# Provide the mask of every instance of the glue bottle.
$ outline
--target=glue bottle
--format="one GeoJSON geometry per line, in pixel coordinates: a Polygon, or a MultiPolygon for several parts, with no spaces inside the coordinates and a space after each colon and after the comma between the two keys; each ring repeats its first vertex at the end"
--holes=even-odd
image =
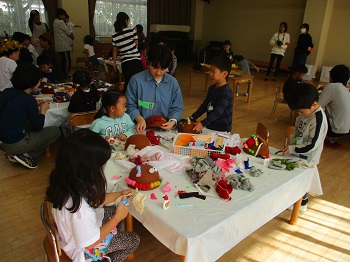
{"type": "Polygon", "coordinates": [[[269,163],[269,154],[266,154],[263,164],[264,164],[264,166],[268,167],[269,163]]]}
{"type": "Polygon", "coordinates": [[[163,209],[165,209],[169,208],[169,199],[167,195],[166,194],[163,198],[164,200],[163,205],[163,209]]]}

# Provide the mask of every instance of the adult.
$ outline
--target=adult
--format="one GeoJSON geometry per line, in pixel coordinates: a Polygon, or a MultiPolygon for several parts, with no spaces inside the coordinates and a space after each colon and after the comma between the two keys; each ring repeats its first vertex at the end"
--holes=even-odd
{"type": "Polygon", "coordinates": [[[32,10],[30,13],[30,17],[28,21],[28,25],[32,34],[31,42],[39,56],[42,53],[43,49],[40,45],[39,36],[43,34],[49,35],[49,28],[46,23],[40,21],[40,13],[36,10],[32,10]]]}
{"type": "Polygon", "coordinates": [[[66,24],[64,20],[65,20],[67,14],[65,10],[61,8],[58,8],[56,13],[56,17],[53,24],[54,29],[55,47],[56,52],[58,52],[60,56],[61,60],[61,69],[65,76],[65,79],[68,79],[69,72],[71,67],[71,62],[70,51],[72,51],[72,48],[70,39],[74,40],[74,38],[73,34],[69,29],[66,24]]]}
{"type": "Polygon", "coordinates": [[[126,91],[127,103],[127,112],[133,121],[137,122],[136,127],[136,132],[141,133],[146,129],[146,119],[152,116],[160,115],[166,118],[167,122],[160,127],[165,130],[170,130],[180,119],[183,109],[183,103],[181,90],[177,81],[175,78],[166,73],[172,60],[172,56],[169,49],[161,45],[151,47],[148,53],[149,65],[149,69],[141,72],[133,76],[129,82],[129,86],[126,91]]]}
{"type": "Polygon", "coordinates": [[[143,70],[140,54],[138,50],[138,38],[137,33],[135,29],[129,26],[130,22],[130,18],[127,14],[123,12],[119,12],[117,15],[116,20],[114,24],[115,32],[112,36],[113,56],[114,67],[117,71],[117,63],[116,65],[117,52],[121,58],[121,62],[123,77],[125,84],[126,89],[131,77],[135,74],[143,70]]]}
{"type": "Polygon", "coordinates": [[[18,42],[22,45],[22,49],[21,47],[20,52],[19,59],[16,61],[19,66],[19,64],[28,63],[33,63],[33,58],[31,53],[25,46],[26,36],[24,33],[20,32],[14,32],[12,36],[12,39],[18,42]]]}
{"type": "Polygon", "coordinates": [[[326,143],[327,145],[336,147],[340,145],[337,143],[338,138],[348,133],[350,128],[350,94],[346,87],[347,82],[349,79],[349,68],[344,65],[336,65],[331,69],[330,74],[330,83],[326,85],[320,96],[319,101],[320,105],[325,108],[328,124],[328,129],[326,143]]]}
{"type": "Polygon", "coordinates": [[[17,63],[16,62],[19,58],[21,46],[18,42],[13,40],[10,40],[5,42],[0,45],[0,92],[7,88],[8,88],[12,87],[11,78],[14,72],[17,67],[17,63]]]}
{"type": "Polygon", "coordinates": [[[309,32],[309,24],[305,23],[300,26],[300,31],[301,33],[298,38],[297,45],[295,49],[292,67],[292,71],[296,65],[300,64],[305,65],[306,63],[307,56],[310,54],[313,49],[314,45],[313,46],[312,38],[308,32],[309,32]]]}
{"type": "Polygon", "coordinates": [[[288,26],[286,22],[282,22],[279,26],[279,31],[273,35],[270,41],[270,45],[272,46],[269,65],[267,71],[266,76],[264,80],[266,81],[269,80],[269,77],[274,64],[274,61],[277,60],[276,63],[276,67],[274,73],[273,81],[275,81],[280,69],[280,65],[282,60],[284,56],[284,54],[287,48],[290,44],[290,36],[287,32],[288,26]]]}
{"type": "Polygon", "coordinates": [[[16,69],[11,80],[14,88],[6,88],[0,95],[0,123],[7,123],[0,125],[0,149],[5,151],[10,161],[16,161],[25,166],[32,169],[37,167],[36,158],[40,156],[46,149],[51,144],[59,138],[61,134],[58,127],[43,127],[45,118],[45,114],[49,107],[49,102],[37,101],[30,93],[40,85],[41,74],[38,68],[32,64],[21,64],[16,69]]]}

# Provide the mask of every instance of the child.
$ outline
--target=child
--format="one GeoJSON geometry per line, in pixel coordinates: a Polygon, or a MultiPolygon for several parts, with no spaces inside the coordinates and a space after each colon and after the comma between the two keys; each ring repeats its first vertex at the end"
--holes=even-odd
{"type": "Polygon", "coordinates": [[[145,36],[143,32],[143,26],[141,24],[137,24],[135,27],[137,33],[138,39],[138,48],[140,48],[140,44],[145,42],[145,36]]]}
{"type": "Polygon", "coordinates": [[[169,48],[163,45],[156,45],[151,47],[148,53],[149,69],[141,72],[135,75],[131,78],[129,86],[126,92],[128,114],[130,115],[131,119],[137,122],[136,129],[140,135],[146,128],[146,119],[155,115],[160,115],[166,118],[167,122],[162,124],[161,128],[168,131],[175,126],[180,119],[183,109],[183,103],[181,90],[176,79],[170,76],[166,73],[171,62],[172,58],[169,48]]]}
{"type": "MultiPolygon", "coordinates": [[[[46,78],[48,81],[45,82],[53,83],[57,83],[63,80],[64,80],[64,76],[60,69],[58,67],[54,67],[49,57],[45,55],[40,55],[37,59],[37,65],[38,65],[42,75],[42,78],[46,78]]],[[[46,81],[41,81],[44,82],[46,81]]]]}
{"type": "Polygon", "coordinates": [[[31,54],[29,50],[23,46],[25,41],[25,34],[21,32],[14,32],[12,36],[12,39],[18,42],[22,45],[22,49],[21,47],[20,52],[19,59],[17,60],[17,64],[32,63],[33,63],[33,59],[31,54]]]}
{"type": "Polygon", "coordinates": [[[96,103],[100,100],[99,94],[96,88],[90,85],[91,81],[91,77],[87,71],[78,71],[73,74],[73,83],[77,86],[76,91],[72,96],[69,104],[68,111],[72,113],[79,112],[84,112],[89,111],[96,110],[96,103]]]}
{"type": "Polygon", "coordinates": [[[59,68],[58,60],[59,61],[58,55],[52,47],[51,44],[52,44],[50,39],[48,39],[45,35],[41,35],[39,36],[40,46],[43,48],[42,55],[44,55],[50,58],[50,60],[54,68],[59,68]]]}
{"type": "Polygon", "coordinates": [[[123,204],[117,206],[108,206],[102,207],[102,205],[115,202],[121,195],[123,200],[134,194],[134,190],[128,189],[120,192],[106,193],[106,181],[103,171],[103,167],[110,158],[111,154],[111,149],[107,142],[101,138],[98,134],[86,129],[82,129],[69,136],[62,144],[57,154],[56,161],[56,165],[50,175],[49,182],[49,186],[46,191],[46,199],[52,203],[52,214],[57,227],[61,246],[69,258],[73,261],[83,261],[90,256],[87,255],[91,249],[104,246],[107,237],[112,237],[108,245],[105,255],[109,257],[112,261],[124,261],[128,255],[134,251],[139,244],[140,238],[136,233],[120,231],[120,222],[128,215],[128,207],[123,204]]]}
{"type": "Polygon", "coordinates": [[[140,43],[139,46],[139,51],[140,53],[142,66],[144,70],[147,70],[148,68],[146,56],[147,52],[147,49],[145,43],[140,43]]]}
{"type": "MultiPolygon", "coordinates": [[[[283,149],[283,154],[285,156],[293,154],[317,165],[319,162],[323,148],[324,139],[327,133],[327,126],[328,128],[326,117],[321,107],[318,103],[318,91],[313,85],[305,83],[300,83],[295,86],[289,96],[288,105],[291,110],[296,110],[299,114],[296,120],[294,131],[290,138],[290,145],[283,149]]],[[[306,193],[303,198],[301,209],[301,211],[306,211],[308,200],[308,194],[306,193]]]]}
{"type": "Polygon", "coordinates": [[[341,145],[337,143],[338,138],[348,133],[350,128],[350,94],[346,87],[347,83],[349,79],[349,68],[344,65],[336,65],[331,69],[330,74],[330,83],[326,85],[320,96],[319,100],[319,104],[323,107],[325,107],[329,128],[328,127],[327,139],[325,144],[329,146],[336,147],[341,145]]]}
{"type": "MultiPolygon", "coordinates": [[[[68,14],[66,12],[64,22],[65,22],[68,28],[72,35],[73,33],[73,28],[81,28],[81,26],[80,25],[76,25],[70,21],[70,18],[68,14]]],[[[69,39],[70,43],[70,45],[72,48],[72,53],[74,53],[74,46],[73,39],[69,39]]]]}
{"type": "Polygon", "coordinates": [[[13,75],[11,80],[14,88],[8,88],[0,93],[0,123],[7,123],[0,125],[0,149],[6,152],[7,156],[10,161],[16,161],[28,168],[33,169],[37,167],[36,158],[40,156],[46,149],[50,145],[60,137],[61,133],[59,128],[54,126],[44,127],[45,113],[50,107],[48,102],[38,101],[30,94],[33,90],[37,89],[40,83],[40,72],[38,68],[32,64],[22,64],[17,67],[13,75]]]}
{"type": "Polygon", "coordinates": [[[21,46],[18,41],[10,40],[9,41],[3,42],[0,46],[0,92],[8,88],[12,87],[11,78],[17,66],[16,62],[19,58],[21,46]]]}
{"type": "Polygon", "coordinates": [[[92,36],[88,35],[86,35],[83,40],[85,45],[84,46],[84,51],[87,59],[92,65],[94,69],[97,69],[99,64],[98,60],[95,54],[93,45],[94,41],[94,39],[92,36]]]}
{"type": "Polygon", "coordinates": [[[109,90],[103,95],[102,100],[102,106],[96,115],[94,121],[91,125],[90,130],[94,131],[104,137],[112,137],[117,136],[119,140],[124,141],[130,136],[136,133],[135,129],[135,125],[128,114],[125,113],[126,109],[126,99],[125,95],[118,92],[109,90]],[[104,111],[108,113],[104,114],[104,111]]]}
{"type": "Polygon", "coordinates": [[[174,77],[175,77],[175,73],[177,66],[177,57],[175,56],[175,52],[176,48],[175,44],[169,44],[168,46],[171,52],[172,57],[172,61],[169,67],[169,71],[168,73],[174,77]]]}
{"type": "Polygon", "coordinates": [[[30,36],[28,34],[24,34],[24,39],[25,39],[23,43],[24,47],[28,49],[31,54],[33,61],[33,62],[36,66],[36,61],[38,56],[39,56],[36,50],[32,44],[30,42],[30,36]]]}
{"type": "MultiPolygon", "coordinates": [[[[241,55],[236,55],[233,57],[233,61],[238,67],[238,69],[243,71],[244,73],[245,74],[250,76],[251,75],[250,68],[254,68],[257,72],[259,72],[259,68],[257,67],[252,63],[248,60],[246,59],[241,55]]],[[[236,96],[238,96],[239,86],[240,85],[237,85],[236,90],[236,96]]],[[[247,92],[244,93],[245,96],[248,96],[248,89],[247,92]]]]}
{"type": "Polygon", "coordinates": [[[215,85],[209,87],[207,95],[205,99],[196,112],[192,114],[190,118],[197,122],[195,124],[194,131],[201,131],[205,127],[209,129],[218,131],[231,132],[232,118],[233,105],[232,100],[232,91],[230,87],[227,82],[227,78],[231,70],[231,61],[227,56],[223,55],[218,56],[213,58],[210,62],[210,77],[215,85]],[[207,111],[207,118],[200,121],[196,121],[200,116],[207,111]]]}
{"type": "Polygon", "coordinates": [[[304,76],[308,71],[308,68],[304,65],[296,65],[292,74],[286,81],[283,86],[283,92],[284,100],[288,101],[288,98],[289,94],[297,84],[301,82],[304,76]]]}
{"type": "Polygon", "coordinates": [[[233,61],[233,52],[231,50],[232,45],[230,41],[229,40],[225,40],[223,43],[223,49],[222,53],[225,54],[230,60],[232,64],[233,61]]]}

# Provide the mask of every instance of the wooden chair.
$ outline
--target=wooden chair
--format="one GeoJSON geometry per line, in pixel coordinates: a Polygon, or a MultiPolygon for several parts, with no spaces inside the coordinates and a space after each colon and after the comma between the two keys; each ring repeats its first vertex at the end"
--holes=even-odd
{"type": "Polygon", "coordinates": [[[77,56],[75,65],[76,67],[76,71],[79,70],[85,70],[87,69],[85,64],[86,60],[86,57],[78,57],[77,56]]]}
{"type": "Polygon", "coordinates": [[[97,111],[98,110],[92,110],[94,111],[80,112],[79,112],[71,114],[69,119],[70,131],[72,133],[74,127],[87,128],[89,127],[89,123],[90,125],[94,120],[94,116],[96,115],[97,111]]]}
{"type": "Polygon", "coordinates": [[[99,71],[94,69],[94,67],[93,67],[91,62],[89,61],[85,61],[85,64],[89,71],[91,78],[96,79],[100,78],[99,77],[99,71]]]}
{"type": "Polygon", "coordinates": [[[61,248],[58,236],[58,232],[53,220],[52,216],[50,216],[48,205],[47,201],[45,201],[41,204],[40,213],[42,222],[47,231],[47,234],[43,242],[44,247],[45,251],[45,261],[64,262],[70,262],[72,261],[65,253],[61,248]]]}
{"type": "Polygon", "coordinates": [[[290,137],[294,130],[294,126],[290,126],[286,129],[285,136],[285,141],[284,145],[283,149],[284,148],[288,145],[289,145],[290,137]]]}
{"type": "MultiPolygon", "coordinates": [[[[275,98],[272,110],[270,116],[270,118],[272,118],[276,115],[275,114],[277,108],[277,105],[280,104],[288,105],[288,102],[282,97],[281,96],[282,90],[282,86],[278,86],[277,88],[276,86],[276,91],[275,98]]],[[[297,113],[291,110],[290,113],[290,124],[293,125],[294,125],[296,119],[297,113]]]]}

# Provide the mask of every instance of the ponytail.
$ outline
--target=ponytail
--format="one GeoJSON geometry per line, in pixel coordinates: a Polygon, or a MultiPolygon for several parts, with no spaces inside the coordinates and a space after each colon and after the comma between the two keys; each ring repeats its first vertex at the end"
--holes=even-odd
{"type": "Polygon", "coordinates": [[[129,16],[125,13],[123,12],[119,12],[117,15],[116,20],[114,24],[115,31],[118,33],[118,32],[123,31],[121,30],[127,27],[127,21],[129,20],[129,16]]]}
{"type": "Polygon", "coordinates": [[[103,115],[107,115],[108,113],[109,107],[115,105],[118,101],[121,96],[125,96],[125,95],[119,92],[111,90],[108,90],[102,97],[102,101],[101,99],[102,104],[101,108],[99,110],[96,114],[94,118],[95,119],[101,118],[103,115]]]}

